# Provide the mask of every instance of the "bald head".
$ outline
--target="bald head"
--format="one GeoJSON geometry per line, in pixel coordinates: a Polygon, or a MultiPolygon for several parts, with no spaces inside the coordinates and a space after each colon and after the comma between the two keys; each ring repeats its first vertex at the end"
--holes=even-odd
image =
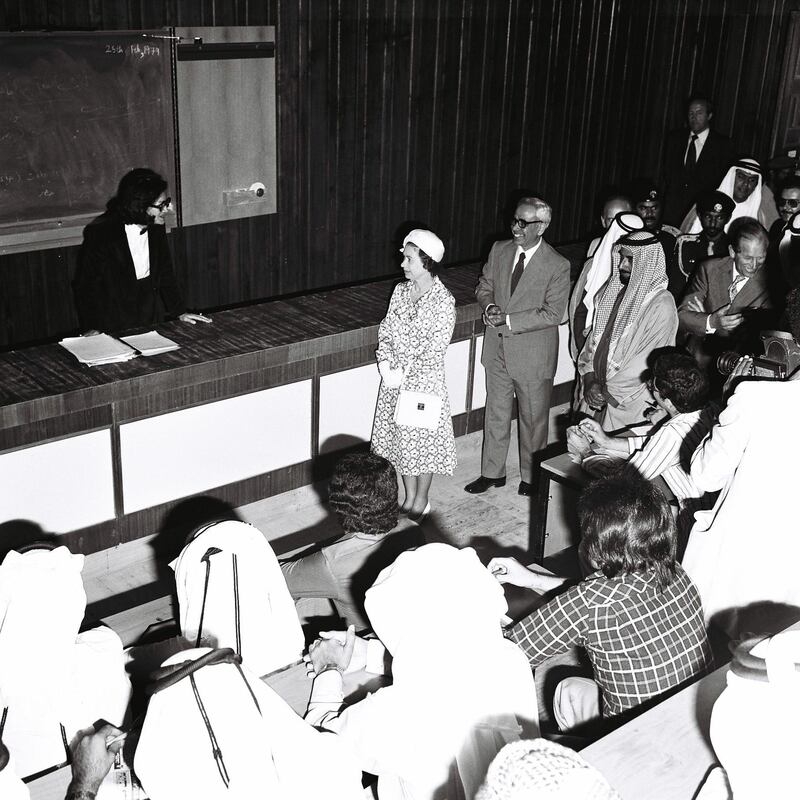
{"type": "Polygon", "coordinates": [[[621,195],[609,197],[604,204],[600,220],[603,228],[607,229],[617,214],[625,212],[633,212],[633,208],[631,200],[628,197],[621,195]]]}

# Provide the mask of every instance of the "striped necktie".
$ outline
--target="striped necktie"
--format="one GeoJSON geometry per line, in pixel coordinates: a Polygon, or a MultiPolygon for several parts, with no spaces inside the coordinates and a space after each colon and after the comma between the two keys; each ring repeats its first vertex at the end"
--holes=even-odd
{"type": "Polygon", "coordinates": [[[733,281],[730,285],[728,290],[730,302],[732,302],[737,295],[741,288],[742,284],[746,281],[746,277],[737,274],[733,281]]]}

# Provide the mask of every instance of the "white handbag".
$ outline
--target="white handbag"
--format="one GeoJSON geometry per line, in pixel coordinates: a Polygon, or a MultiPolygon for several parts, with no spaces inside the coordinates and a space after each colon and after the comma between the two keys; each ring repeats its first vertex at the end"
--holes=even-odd
{"type": "Polygon", "coordinates": [[[394,421],[397,425],[434,430],[438,427],[442,406],[442,398],[437,395],[400,389],[395,409],[394,421]]]}

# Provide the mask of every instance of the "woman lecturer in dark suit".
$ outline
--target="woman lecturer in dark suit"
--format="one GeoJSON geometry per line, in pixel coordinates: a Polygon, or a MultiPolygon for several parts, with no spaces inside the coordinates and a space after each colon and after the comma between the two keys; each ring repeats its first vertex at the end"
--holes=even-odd
{"type": "Polygon", "coordinates": [[[187,313],[174,273],[166,238],[164,216],[171,204],[165,180],[152,170],[142,168],[130,171],[121,180],[115,197],[109,202],[107,212],[86,227],[75,282],[75,292],[79,315],[84,328],[113,333],[135,328],[150,327],[162,321],[167,316],[176,316],[186,323],[211,322],[209,318],[200,314],[187,313]]]}

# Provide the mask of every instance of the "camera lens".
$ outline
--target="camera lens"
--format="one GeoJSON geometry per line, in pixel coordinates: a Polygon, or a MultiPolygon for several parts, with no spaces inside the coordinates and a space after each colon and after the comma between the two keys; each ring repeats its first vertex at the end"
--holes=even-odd
{"type": "Polygon", "coordinates": [[[738,353],[731,351],[726,351],[719,355],[716,362],[717,371],[723,376],[730,375],[741,357],[738,353]]]}

